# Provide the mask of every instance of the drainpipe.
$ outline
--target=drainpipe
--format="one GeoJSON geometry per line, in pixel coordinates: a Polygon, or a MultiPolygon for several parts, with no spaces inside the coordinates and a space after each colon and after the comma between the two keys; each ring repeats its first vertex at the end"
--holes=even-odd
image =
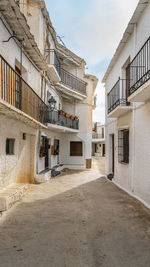
{"type": "Polygon", "coordinates": [[[22,61],[23,55],[22,57],[23,47],[23,43],[24,39],[21,39],[16,36],[15,32],[13,32],[13,36],[12,34],[8,39],[8,40],[3,41],[3,43],[7,43],[8,42],[12,39],[17,39],[20,43],[20,68],[21,78],[22,76],[22,61]]]}

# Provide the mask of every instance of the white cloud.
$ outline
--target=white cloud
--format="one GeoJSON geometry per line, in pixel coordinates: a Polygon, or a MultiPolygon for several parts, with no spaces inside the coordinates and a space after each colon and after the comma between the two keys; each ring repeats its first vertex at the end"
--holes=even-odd
{"type": "MultiPolygon", "coordinates": [[[[98,71],[94,66],[98,65],[98,63],[102,62],[106,59],[111,58],[116,49],[118,44],[138,2],[138,0],[128,0],[124,1],[118,0],[84,0],[80,1],[70,0],[55,0],[49,5],[50,11],[53,11],[53,6],[55,13],[53,13],[54,20],[58,33],[65,36],[64,41],[71,50],[78,54],[87,61],[89,72],[92,70],[92,74],[94,74],[101,78],[104,74],[105,70],[105,66],[98,71]],[[94,68],[96,70],[93,72],[94,68]]],[[[100,81],[99,83],[96,92],[98,96],[98,106],[94,114],[94,120],[96,120],[104,122],[105,106],[105,94],[103,86],[100,81]]]]}
{"type": "Polygon", "coordinates": [[[125,28],[137,4],[138,0],[128,0],[124,1],[116,0],[91,0],[90,4],[82,16],[77,21],[73,28],[72,34],[72,38],[75,38],[77,47],[80,51],[81,55],[88,59],[89,64],[96,64],[104,58],[112,56],[116,48],[118,43],[122,36],[125,28]]]}

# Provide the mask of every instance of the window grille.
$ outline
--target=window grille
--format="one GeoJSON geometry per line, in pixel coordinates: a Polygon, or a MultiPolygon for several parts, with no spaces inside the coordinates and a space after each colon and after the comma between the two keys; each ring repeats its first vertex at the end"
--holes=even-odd
{"type": "Polygon", "coordinates": [[[129,130],[122,130],[118,132],[118,161],[121,163],[127,163],[125,164],[129,163],[129,130]]]}
{"type": "Polygon", "coordinates": [[[14,149],[15,139],[8,139],[7,137],[6,142],[6,155],[14,155],[14,149]]]}

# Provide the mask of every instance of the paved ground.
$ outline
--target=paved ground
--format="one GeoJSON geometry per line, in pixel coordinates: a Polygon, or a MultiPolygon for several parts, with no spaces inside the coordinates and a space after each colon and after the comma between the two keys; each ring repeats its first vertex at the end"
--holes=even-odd
{"type": "Polygon", "coordinates": [[[23,200],[0,218],[0,267],[81,267],[150,267],[150,212],[141,204],[127,195],[110,182],[103,177],[101,177],[104,172],[104,160],[100,162],[95,159],[94,164],[94,169],[90,171],[72,172],[64,172],[61,176],[51,180],[49,183],[41,185],[33,185],[23,200]]]}

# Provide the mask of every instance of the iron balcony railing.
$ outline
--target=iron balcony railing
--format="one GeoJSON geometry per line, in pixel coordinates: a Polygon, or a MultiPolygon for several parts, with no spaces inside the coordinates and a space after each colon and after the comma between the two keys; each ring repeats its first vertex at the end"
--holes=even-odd
{"type": "Polygon", "coordinates": [[[50,123],[58,125],[65,127],[66,127],[78,130],[79,128],[79,121],[78,119],[74,120],[73,120],[70,118],[60,114],[59,113],[57,110],[51,111],[52,110],[48,110],[47,122],[50,123]]]}
{"type": "Polygon", "coordinates": [[[42,123],[46,123],[47,110],[47,106],[35,92],[22,78],[6,61],[1,55],[0,57],[0,98],[8,103],[13,106],[22,111],[36,120],[42,123]]]}
{"type": "Polygon", "coordinates": [[[104,137],[104,135],[100,134],[92,134],[92,139],[103,139],[104,137]]]}
{"type": "Polygon", "coordinates": [[[146,82],[150,79],[150,36],[138,53],[129,65],[129,96],[132,94],[140,87],[146,82]]]}
{"type": "Polygon", "coordinates": [[[76,91],[81,94],[86,95],[86,82],[85,82],[82,80],[78,78],[74,75],[70,73],[62,68],[61,69],[60,71],[61,83],[73,90],[76,91]]]}
{"type": "Polygon", "coordinates": [[[108,94],[108,113],[112,112],[117,106],[125,106],[130,104],[127,101],[127,92],[128,84],[127,86],[128,81],[124,79],[119,79],[111,90],[108,94]]]}
{"type": "Polygon", "coordinates": [[[86,95],[86,82],[78,78],[74,75],[67,71],[62,68],[61,67],[60,61],[55,50],[53,49],[46,49],[47,54],[50,50],[50,64],[55,66],[56,69],[61,79],[60,83],[61,83],[73,90],[78,92],[79,93],[86,95]]]}
{"type": "Polygon", "coordinates": [[[93,105],[96,106],[97,102],[97,95],[95,95],[93,101],[93,105]]]}
{"type": "Polygon", "coordinates": [[[50,49],[50,64],[55,66],[56,69],[59,75],[60,75],[60,62],[56,52],[54,49],[50,49]]]}

